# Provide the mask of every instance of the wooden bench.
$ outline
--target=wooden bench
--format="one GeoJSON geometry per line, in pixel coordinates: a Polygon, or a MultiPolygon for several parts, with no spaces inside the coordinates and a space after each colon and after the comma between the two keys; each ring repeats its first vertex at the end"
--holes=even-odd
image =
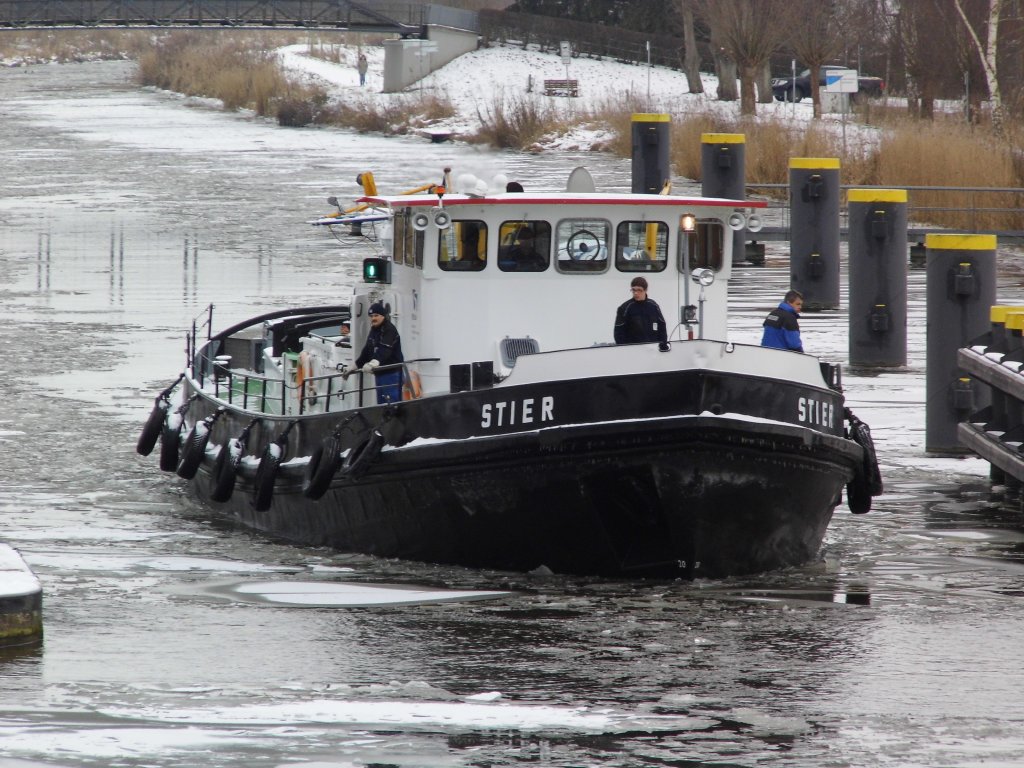
{"type": "Polygon", "coordinates": [[[578,79],[545,79],[544,82],[545,95],[552,96],[579,97],[578,79]]]}

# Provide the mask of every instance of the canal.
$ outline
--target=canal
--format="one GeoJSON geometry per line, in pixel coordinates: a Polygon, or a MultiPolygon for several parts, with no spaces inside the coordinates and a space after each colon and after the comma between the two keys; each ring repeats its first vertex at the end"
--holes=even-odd
{"type": "MultiPolygon", "coordinates": [[[[437,179],[444,165],[488,179],[500,173],[538,190],[560,190],[573,166],[586,164],[601,190],[628,190],[629,163],[598,155],[528,155],[328,130],[292,129],[134,85],[126,62],[0,69],[0,463],[0,537],[18,548],[44,584],[44,642],[0,655],[0,764],[15,766],[547,766],[885,766],[1012,765],[1024,762],[1021,697],[1024,678],[1024,533],[1019,499],[989,483],[987,465],[977,459],[931,457],[924,454],[924,272],[910,271],[910,362],[900,371],[845,371],[848,405],[873,428],[887,488],[869,516],[837,510],[820,560],[801,568],[723,581],[637,582],[464,570],[288,546],[230,526],[188,498],[183,483],[133,451],[154,396],[183,367],[185,330],[212,303],[217,328],[267,308],[340,301],[346,296],[362,256],[304,222],[328,210],[326,196],[354,197],[356,173],[372,169],[381,190],[399,190],[437,179]]],[[[761,319],[789,283],[785,251],[772,245],[764,268],[740,267],[733,286],[731,332],[737,342],[757,342],[761,319]]],[[[826,359],[846,358],[846,316],[840,311],[804,316],[805,346],[826,359]]],[[[1000,300],[1024,303],[1019,253],[1000,254],[1000,300]]]]}

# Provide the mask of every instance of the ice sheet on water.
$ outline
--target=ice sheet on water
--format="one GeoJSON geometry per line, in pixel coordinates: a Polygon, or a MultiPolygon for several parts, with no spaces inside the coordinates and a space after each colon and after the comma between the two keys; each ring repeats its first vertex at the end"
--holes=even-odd
{"type": "MultiPolygon", "coordinates": [[[[0,724],[0,737],[5,755],[46,756],[61,760],[79,760],[84,758],[112,760],[133,756],[182,754],[195,751],[205,753],[232,745],[252,742],[252,736],[225,729],[148,727],[132,728],[119,727],[72,730],[60,728],[41,729],[29,726],[0,724]]],[[[10,764],[3,758],[0,763],[5,768],[10,764]]],[[[52,768],[55,764],[47,760],[46,766],[52,768]]]]}
{"type": "Polygon", "coordinates": [[[247,601],[263,602],[279,605],[318,607],[369,607],[411,605],[445,602],[492,599],[504,597],[511,593],[503,591],[460,590],[428,588],[418,586],[390,584],[386,585],[346,582],[297,581],[275,581],[214,586],[209,592],[216,595],[247,601]]]}
{"type": "Polygon", "coordinates": [[[31,560],[36,566],[71,569],[79,571],[119,572],[134,571],[144,571],[246,573],[293,573],[302,569],[301,567],[272,565],[259,563],[184,556],[171,556],[153,557],[142,555],[125,555],[102,553],[86,553],[75,551],[70,553],[64,552],[37,552],[32,554],[31,560]]]}
{"type": "Polygon", "coordinates": [[[195,725],[249,727],[263,725],[298,725],[323,724],[391,728],[413,731],[501,729],[598,734],[637,731],[676,731],[708,728],[716,723],[711,719],[681,715],[661,715],[603,707],[471,702],[331,700],[322,699],[300,702],[245,705],[226,707],[211,702],[209,707],[198,706],[190,709],[108,708],[103,714],[128,720],[142,719],[164,723],[185,723],[195,725]]]}

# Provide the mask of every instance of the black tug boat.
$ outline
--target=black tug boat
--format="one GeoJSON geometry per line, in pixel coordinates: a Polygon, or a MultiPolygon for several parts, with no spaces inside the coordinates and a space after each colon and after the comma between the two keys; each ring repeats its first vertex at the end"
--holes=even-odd
{"type": "Polygon", "coordinates": [[[253,529],[298,543],[411,560],[520,571],[545,566],[555,572],[618,577],[722,577],[804,563],[815,557],[845,486],[851,511],[865,513],[882,487],[868,428],[844,408],[838,368],[808,355],[727,341],[727,290],[731,269],[731,228],[754,225],[761,203],[668,195],[567,193],[449,193],[429,185],[408,195],[380,196],[364,173],[365,198],[354,208],[320,220],[345,236],[376,243],[349,304],[270,312],[201,341],[191,334],[185,372],[158,399],[137,446],[146,455],[160,443],[160,467],[190,480],[198,498],[253,529]],[[384,303],[403,340],[403,398],[378,404],[374,376],[354,367],[373,303],[384,303]],[[611,343],[614,311],[639,273],[669,318],[671,345],[611,343]],[[542,259],[528,264],[516,256],[527,231],[542,259]]]}

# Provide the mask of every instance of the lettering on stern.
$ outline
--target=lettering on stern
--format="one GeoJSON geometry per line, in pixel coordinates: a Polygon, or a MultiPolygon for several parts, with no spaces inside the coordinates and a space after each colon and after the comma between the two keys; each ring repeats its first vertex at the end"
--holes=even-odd
{"type": "Polygon", "coordinates": [[[798,421],[801,423],[833,429],[836,415],[835,404],[830,401],[809,397],[798,397],[797,415],[798,421]]]}
{"type": "Polygon", "coordinates": [[[481,428],[486,429],[516,426],[533,425],[554,420],[554,408],[555,404],[553,396],[525,398],[491,403],[486,403],[481,406],[481,428]]]}

